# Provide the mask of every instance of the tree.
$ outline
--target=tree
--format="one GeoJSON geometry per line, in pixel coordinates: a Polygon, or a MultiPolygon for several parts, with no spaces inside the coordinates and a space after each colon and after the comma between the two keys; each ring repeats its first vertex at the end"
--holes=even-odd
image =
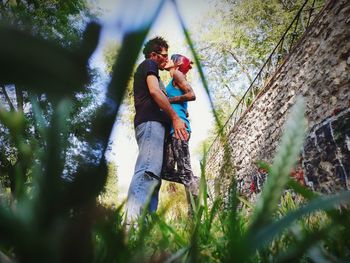
{"type": "MultiPolygon", "coordinates": [[[[131,78],[129,81],[123,101],[123,106],[121,114],[118,115],[118,119],[122,124],[131,129],[135,112],[133,101],[133,79],[131,78]]],[[[106,74],[110,77],[113,72],[115,66],[114,64],[117,58],[120,46],[120,43],[116,42],[109,42],[105,45],[103,54],[104,56],[104,60],[106,67],[106,74]]],[[[134,70],[132,76],[136,69],[137,65],[135,65],[134,70]]]]}
{"type": "MultiPolygon", "coordinates": [[[[209,79],[209,86],[214,96],[214,102],[219,112],[222,112],[221,116],[224,123],[243,94],[245,90],[249,87],[258,71],[285,31],[304,2],[304,0],[288,1],[273,0],[269,1],[247,0],[220,0],[215,2],[210,1],[213,7],[209,13],[204,16],[205,20],[200,22],[196,28],[192,29],[197,45],[197,49],[201,58],[205,70],[209,79]]],[[[322,4],[323,0],[317,0],[316,5],[322,4]]],[[[302,27],[305,27],[303,18],[301,20],[302,27]]],[[[309,8],[304,11],[309,12],[309,8]]]]}
{"type": "Polygon", "coordinates": [[[84,19],[92,16],[85,0],[58,1],[52,0],[20,0],[22,1],[15,0],[13,1],[0,1],[0,18],[1,20],[21,29],[28,30],[34,35],[38,35],[46,39],[54,40],[65,46],[69,47],[76,46],[81,38],[82,29],[85,25],[84,19]]]}
{"type": "Polygon", "coordinates": [[[108,170],[107,181],[105,186],[104,191],[99,197],[100,201],[102,204],[110,207],[114,207],[117,205],[118,195],[117,187],[118,177],[118,169],[117,165],[113,162],[108,162],[107,165],[108,170]]]}
{"type": "MultiPolygon", "coordinates": [[[[54,41],[60,45],[72,48],[77,47],[77,45],[81,39],[83,30],[86,24],[85,19],[93,16],[87,8],[87,3],[83,0],[62,1],[44,0],[29,1],[31,0],[19,1],[0,1],[0,21],[11,25],[15,27],[31,33],[33,35],[39,36],[54,41]]],[[[7,87],[3,84],[0,83],[3,95],[7,103],[12,110],[23,110],[25,101],[23,91],[25,87],[16,86],[14,92],[16,101],[15,105],[10,99],[10,97],[7,93],[7,87]]]]}
{"type": "MultiPolygon", "coordinates": [[[[34,36],[39,36],[53,42],[57,45],[74,50],[78,48],[82,38],[82,32],[86,24],[86,18],[93,16],[84,0],[62,1],[45,0],[31,1],[0,1],[0,22],[27,32],[34,36]]],[[[25,116],[26,121],[23,130],[26,132],[22,142],[29,145],[35,138],[39,147],[44,147],[40,139],[40,128],[35,123],[35,111],[40,111],[43,118],[41,121],[42,125],[47,126],[49,122],[52,111],[52,103],[54,103],[54,97],[49,97],[43,93],[36,94],[27,92],[25,86],[11,83],[0,83],[0,99],[1,103],[7,110],[18,113],[18,116],[25,116]]],[[[67,169],[74,167],[73,162],[72,148],[82,144],[83,138],[88,135],[90,120],[99,102],[95,102],[97,97],[97,90],[89,85],[98,79],[98,77],[94,70],[90,69],[91,80],[85,89],[76,93],[74,106],[70,116],[71,120],[70,125],[70,135],[68,139],[72,146],[70,152],[66,153],[69,160],[67,163],[67,169]]],[[[14,178],[19,161],[23,156],[20,155],[8,130],[3,125],[0,128],[0,167],[1,177],[6,186],[10,186],[13,194],[15,191],[14,178]]],[[[26,167],[22,167],[22,175],[30,176],[31,171],[26,167]]],[[[85,144],[85,152],[90,153],[91,148],[85,144]]]]}

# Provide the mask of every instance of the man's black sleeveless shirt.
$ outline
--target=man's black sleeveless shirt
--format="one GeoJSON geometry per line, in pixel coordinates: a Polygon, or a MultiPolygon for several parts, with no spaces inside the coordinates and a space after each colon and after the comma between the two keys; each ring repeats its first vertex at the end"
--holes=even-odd
{"type": "Polygon", "coordinates": [[[139,65],[134,75],[134,82],[133,86],[134,96],[134,101],[136,113],[134,120],[134,125],[135,127],[144,122],[149,121],[157,121],[163,123],[167,126],[171,123],[167,115],[161,110],[157,104],[153,99],[150,94],[149,89],[147,85],[146,79],[148,75],[153,75],[160,79],[158,67],[157,63],[150,59],[146,59],[139,65]]]}

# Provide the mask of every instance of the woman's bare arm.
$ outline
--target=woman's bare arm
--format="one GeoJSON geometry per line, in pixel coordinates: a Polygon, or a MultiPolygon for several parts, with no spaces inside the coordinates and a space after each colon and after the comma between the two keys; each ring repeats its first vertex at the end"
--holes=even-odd
{"type": "Polygon", "coordinates": [[[184,74],[177,70],[176,70],[173,75],[173,80],[183,93],[183,95],[169,98],[169,102],[172,103],[181,103],[187,101],[194,101],[196,98],[195,94],[191,86],[184,76],[184,74]]]}

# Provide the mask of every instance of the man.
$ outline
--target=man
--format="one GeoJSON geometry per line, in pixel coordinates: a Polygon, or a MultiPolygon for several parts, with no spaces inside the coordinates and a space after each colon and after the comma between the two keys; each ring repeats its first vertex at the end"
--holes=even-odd
{"type": "Polygon", "coordinates": [[[157,37],[148,41],[145,45],[143,51],[145,59],[138,67],[134,76],[134,101],[136,113],[134,121],[136,139],[139,148],[139,152],[135,166],[134,174],[129,188],[126,209],[127,221],[135,219],[142,213],[150,197],[149,212],[156,211],[158,204],[158,197],[160,186],[160,177],[163,160],[163,149],[164,145],[165,131],[171,122],[176,138],[187,140],[188,136],[185,123],[183,122],[172,108],[165,94],[161,91],[159,81],[159,70],[163,70],[168,61],[168,44],[162,37],[157,37]]]}

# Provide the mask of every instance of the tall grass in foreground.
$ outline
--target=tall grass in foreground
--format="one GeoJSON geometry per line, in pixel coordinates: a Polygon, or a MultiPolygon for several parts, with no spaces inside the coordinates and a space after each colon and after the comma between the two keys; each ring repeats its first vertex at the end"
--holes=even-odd
{"type": "MultiPolygon", "coordinates": [[[[350,215],[346,206],[350,201],[350,191],[328,196],[320,196],[290,180],[289,173],[298,155],[303,141],[304,121],[303,114],[304,103],[300,99],[294,106],[273,165],[269,167],[263,163],[270,175],[257,204],[250,204],[252,213],[242,209],[239,200],[243,200],[236,191],[235,181],[232,179],[228,200],[217,199],[208,205],[204,168],[202,172],[200,198],[194,203],[195,209],[193,218],[166,219],[163,212],[142,216],[136,228],[132,227],[127,231],[123,221],[123,212],[121,207],[115,209],[103,207],[96,201],[106,182],[106,164],[103,156],[95,163],[79,163],[73,182],[61,180],[65,175],[64,170],[68,116],[72,103],[71,97],[74,92],[83,89],[87,73],[87,62],[97,44],[100,27],[91,23],[85,33],[84,40],[79,51],[72,52],[2,25],[0,27],[0,52],[0,69],[7,74],[0,76],[0,82],[22,84],[33,94],[45,92],[53,103],[49,123],[45,122],[39,105],[32,99],[33,112],[36,122],[36,136],[25,138],[23,128],[26,121],[23,115],[0,108],[0,122],[8,128],[19,153],[19,165],[15,173],[18,192],[11,197],[1,188],[0,219],[0,261],[21,262],[260,262],[273,261],[280,262],[303,261],[328,262],[349,261],[349,243],[350,215]],[[23,181],[23,165],[29,167],[30,181],[23,181]],[[298,195],[292,198],[289,192],[283,193],[288,186],[298,195]],[[41,60],[31,60],[33,54],[45,54],[41,60]],[[74,72],[66,71],[73,68],[74,72]]],[[[139,51],[150,27],[164,1],[160,1],[159,5],[146,23],[140,28],[126,32],[108,89],[106,102],[99,111],[93,124],[90,143],[100,145],[102,154],[106,151],[111,130],[139,51]]]]}
{"type": "Polygon", "coordinates": [[[269,170],[269,177],[256,204],[249,204],[254,210],[250,213],[239,207],[239,197],[233,179],[231,184],[228,202],[224,207],[222,200],[218,199],[209,207],[206,201],[206,191],[205,180],[202,180],[201,199],[196,205],[195,217],[178,221],[167,221],[160,215],[153,214],[146,220],[149,228],[132,234],[133,236],[138,233],[143,235],[143,247],[149,249],[147,258],[169,262],[311,262],[347,262],[350,258],[350,242],[345,238],[349,235],[350,219],[349,209],[343,205],[350,203],[350,192],[346,191],[335,195],[327,196],[319,196],[295,182],[289,175],[299,155],[303,140],[305,128],[304,109],[304,102],[300,97],[293,108],[285,127],[285,132],[272,166],[263,165],[269,170]]]}

